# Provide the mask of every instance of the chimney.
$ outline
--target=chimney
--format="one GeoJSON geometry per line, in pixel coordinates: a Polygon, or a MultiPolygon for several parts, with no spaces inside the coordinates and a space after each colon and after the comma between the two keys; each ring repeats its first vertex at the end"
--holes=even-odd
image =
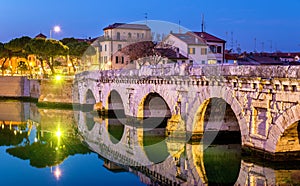
{"type": "Polygon", "coordinates": [[[179,48],[176,48],[176,56],[178,59],[180,55],[179,51],[179,48]]]}

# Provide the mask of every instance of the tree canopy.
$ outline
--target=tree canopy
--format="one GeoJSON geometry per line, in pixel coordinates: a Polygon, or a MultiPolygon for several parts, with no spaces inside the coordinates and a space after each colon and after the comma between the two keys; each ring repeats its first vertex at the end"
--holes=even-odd
{"type": "Polygon", "coordinates": [[[55,74],[54,65],[54,61],[52,60],[51,59],[56,56],[65,55],[67,55],[69,51],[69,48],[61,42],[56,40],[48,40],[40,38],[35,38],[30,41],[26,47],[26,49],[27,53],[31,54],[35,54],[41,61],[44,61],[44,59],[49,67],[50,67],[52,74],[55,74]]]}
{"type": "Polygon", "coordinates": [[[96,54],[96,49],[91,45],[88,42],[84,41],[80,41],[74,38],[63,38],[65,39],[61,40],[62,43],[69,47],[69,53],[71,60],[72,65],[75,73],[76,70],[75,65],[73,61],[73,59],[79,59],[86,56],[91,56],[96,54]]]}

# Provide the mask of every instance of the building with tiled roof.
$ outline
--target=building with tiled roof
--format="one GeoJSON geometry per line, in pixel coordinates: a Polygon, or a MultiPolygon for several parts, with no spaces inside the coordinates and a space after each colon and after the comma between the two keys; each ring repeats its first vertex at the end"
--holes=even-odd
{"type": "Polygon", "coordinates": [[[198,37],[197,35],[188,32],[186,33],[171,33],[161,42],[164,43],[159,45],[162,45],[167,46],[175,48],[178,48],[180,54],[185,55],[188,59],[188,63],[193,64],[207,64],[208,62],[207,55],[207,51],[208,49],[206,43],[203,39],[198,37]]]}
{"type": "Polygon", "coordinates": [[[131,29],[142,30],[150,30],[150,29],[147,25],[143,24],[133,24],[119,23],[115,23],[113,24],[108,26],[103,29],[105,32],[105,30],[114,29],[129,29],[133,30],[131,29]]]}
{"type": "Polygon", "coordinates": [[[210,64],[214,64],[218,63],[218,64],[226,62],[225,59],[225,47],[226,41],[215,36],[206,32],[190,32],[194,34],[205,41],[208,47],[208,63],[210,64]]]}
{"type": "Polygon", "coordinates": [[[46,39],[48,37],[44,35],[45,34],[40,33],[34,37],[37,38],[41,38],[46,39]]]}
{"type": "Polygon", "coordinates": [[[148,41],[152,41],[151,34],[151,29],[147,25],[143,24],[131,24],[119,23],[115,23],[104,28],[104,36],[99,37],[97,41],[98,41],[99,50],[100,54],[100,69],[110,69],[116,66],[121,66],[118,64],[126,64],[125,58],[121,56],[117,58],[113,56],[123,48],[130,44],[137,42],[148,41]]]}

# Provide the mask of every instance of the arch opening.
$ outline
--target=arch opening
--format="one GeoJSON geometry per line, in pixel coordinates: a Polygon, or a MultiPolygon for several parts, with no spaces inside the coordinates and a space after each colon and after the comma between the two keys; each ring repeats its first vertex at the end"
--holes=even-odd
{"type": "Polygon", "coordinates": [[[109,137],[112,143],[115,144],[119,143],[122,138],[124,131],[125,126],[124,125],[121,120],[126,117],[124,109],[124,107],[122,99],[120,95],[116,90],[112,90],[109,95],[108,98],[108,107],[107,105],[108,111],[107,128],[108,134],[109,132],[109,137]]]}
{"type": "Polygon", "coordinates": [[[108,119],[107,123],[108,122],[107,128],[109,135],[109,137],[112,143],[115,144],[119,143],[121,140],[124,132],[124,128],[125,128],[121,121],[117,118],[108,118],[107,121],[108,119]]]}
{"type": "Polygon", "coordinates": [[[107,100],[108,106],[107,104],[108,112],[108,117],[111,118],[125,118],[125,114],[124,107],[122,99],[120,95],[116,90],[112,90],[109,95],[108,98],[108,102],[107,100]]]}
{"type": "Polygon", "coordinates": [[[93,110],[95,103],[96,105],[96,100],[93,93],[89,88],[88,90],[85,97],[85,104],[82,105],[82,111],[87,112],[89,112],[93,110]]]}
{"type": "Polygon", "coordinates": [[[85,113],[85,118],[84,116],[85,123],[87,127],[88,130],[90,131],[94,128],[95,124],[94,117],[91,113],[85,113]]]}
{"type": "Polygon", "coordinates": [[[203,144],[208,144],[214,143],[221,144],[236,143],[241,144],[241,134],[239,125],[238,120],[233,110],[229,104],[225,100],[221,98],[211,98],[204,101],[200,106],[194,118],[193,133],[192,139],[197,139],[202,138],[203,144]]]}
{"type": "Polygon", "coordinates": [[[168,151],[168,147],[166,141],[166,129],[168,120],[171,118],[171,111],[168,105],[161,95],[155,92],[148,94],[144,99],[142,103],[143,109],[143,115],[141,123],[141,127],[142,131],[140,129],[139,136],[143,138],[139,140],[148,158],[151,162],[155,163],[159,163],[164,161],[170,155],[168,151]]]}
{"type": "Polygon", "coordinates": [[[241,163],[241,144],[228,144],[226,145],[219,145],[211,146],[205,149],[203,153],[204,162],[204,166],[206,174],[208,185],[235,185],[236,182],[239,176],[240,169],[241,163]]]}
{"type": "Polygon", "coordinates": [[[277,143],[276,148],[276,152],[296,152],[296,151],[300,152],[300,120],[295,122],[286,129],[280,137],[277,143]]]}

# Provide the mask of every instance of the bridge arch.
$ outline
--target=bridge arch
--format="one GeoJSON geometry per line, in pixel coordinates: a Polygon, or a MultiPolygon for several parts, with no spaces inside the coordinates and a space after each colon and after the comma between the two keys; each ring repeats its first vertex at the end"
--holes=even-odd
{"type": "Polygon", "coordinates": [[[275,120],[274,125],[271,126],[269,132],[266,142],[265,147],[266,150],[272,152],[277,153],[275,152],[296,151],[300,151],[299,137],[299,133],[300,127],[299,129],[300,119],[300,104],[298,104],[285,111],[275,120]],[[286,135],[290,135],[294,133],[292,141],[291,138],[289,143],[287,139],[291,137],[286,135]]]}
{"type": "Polygon", "coordinates": [[[107,104],[108,114],[109,118],[106,119],[106,128],[110,139],[113,144],[116,144],[120,142],[124,134],[124,130],[126,122],[124,118],[125,118],[124,105],[121,96],[117,90],[114,89],[109,92],[107,99],[107,104]]]}
{"type": "Polygon", "coordinates": [[[87,90],[84,97],[84,104],[82,104],[82,109],[85,111],[89,111],[93,110],[94,106],[96,103],[96,99],[94,95],[92,90],[91,89],[87,89],[87,90]]]}
{"type": "MultiPolygon", "coordinates": [[[[225,112],[229,111],[232,112],[233,117],[235,117],[237,121],[237,125],[234,130],[239,130],[241,135],[241,141],[242,145],[246,143],[249,137],[249,131],[247,123],[245,118],[243,112],[242,106],[234,95],[234,91],[229,88],[220,86],[210,87],[204,88],[202,92],[198,94],[189,96],[195,98],[189,101],[189,111],[187,120],[187,124],[189,123],[192,125],[187,125],[187,132],[192,133],[199,134],[203,133],[204,128],[203,123],[199,125],[199,121],[203,121],[204,119],[206,110],[212,100],[216,100],[217,103],[221,101],[221,106],[227,105],[223,108],[225,112]]],[[[227,112],[223,115],[226,116],[227,112]]]]}
{"type": "Polygon", "coordinates": [[[168,119],[171,117],[171,110],[167,102],[159,93],[155,92],[150,92],[143,97],[139,103],[138,108],[138,113],[137,115],[141,122],[141,127],[137,129],[139,145],[142,147],[147,157],[150,161],[154,163],[158,163],[162,162],[167,159],[170,155],[168,150],[168,146],[166,142],[166,137],[165,133],[168,119]]]}
{"type": "Polygon", "coordinates": [[[106,106],[107,110],[112,111],[114,111],[115,116],[120,117],[121,115],[117,115],[122,113],[122,117],[124,117],[124,105],[123,100],[120,94],[117,90],[114,89],[110,91],[107,97],[106,106]]]}

